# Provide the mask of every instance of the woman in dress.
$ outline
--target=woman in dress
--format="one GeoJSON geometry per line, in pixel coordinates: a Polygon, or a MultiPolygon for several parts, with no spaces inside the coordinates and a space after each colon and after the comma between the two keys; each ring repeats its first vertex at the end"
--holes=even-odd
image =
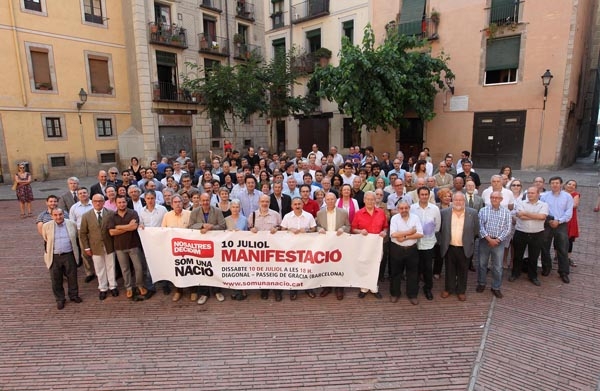
{"type": "Polygon", "coordinates": [[[506,175],[507,179],[508,177],[508,181],[505,185],[506,188],[512,190],[510,187],[511,184],[514,179],[515,181],[515,178],[513,176],[512,170],[510,166],[506,165],[505,165],[501,167],[499,174],[502,175],[506,175]]]}
{"type": "Polygon", "coordinates": [[[31,208],[31,203],[34,199],[31,185],[32,179],[31,174],[25,170],[25,163],[18,163],[18,171],[15,175],[14,182],[17,186],[16,187],[16,196],[19,202],[21,215],[20,213],[21,218],[32,217],[31,208]],[[25,213],[25,207],[27,210],[27,216],[25,213]]]}
{"type": "Polygon", "coordinates": [[[352,188],[349,184],[345,184],[341,186],[340,197],[337,202],[336,206],[345,210],[348,211],[349,221],[351,224],[353,219],[355,214],[359,209],[358,203],[356,199],[352,198],[352,188]]]}
{"type": "Polygon", "coordinates": [[[426,169],[427,165],[427,161],[425,160],[418,160],[415,165],[414,168],[414,175],[417,177],[414,179],[419,178],[424,178],[426,179],[428,177],[426,169]]]}
{"type": "Polygon", "coordinates": [[[142,179],[141,168],[139,161],[137,157],[133,157],[129,160],[131,164],[128,169],[132,171],[135,177],[136,181],[140,181],[142,179]]]}
{"type": "Polygon", "coordinates": [[[579,229],[578,224],[577,211],[580,201],[580,194],[577,190],[577,182],[571,179],[567,181],[564,185],[564,190],[568,193],[573,197],[573,211],[571,220],[567,224],[568,236],[569,240],[568,255],[569,262],[571,267],[577,267],[576,263],[571,257],[573,248],[573,244],[576,238],[579,237],[579,229]]]}

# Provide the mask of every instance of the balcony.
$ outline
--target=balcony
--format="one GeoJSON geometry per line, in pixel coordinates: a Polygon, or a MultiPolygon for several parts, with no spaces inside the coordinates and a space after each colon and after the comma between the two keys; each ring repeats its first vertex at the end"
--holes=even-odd
{"type": "Polygon", "coordinates": [[[520,1],[514,1],[514,4],[507,4],[493,5],[490,9],[490,24],[494,23],[497,26],[505,26],[518,24],[520,22],[519,15],[520,1]]]}
{"type": "Polygon", "coordinates": [[[282,12],[279,12],[275,13],[270,16],[272,20],[272,29],[275,29],[280,28],[285,26],[284,13],[282,12]]]}
{"type": "Polygon", "coordinates": [[[153,88],[153,101],[158,102],[171,102],[193,104],[198,104],[200,101],[200,97],[191,93],[190,91],[180,88],[179,88],[174,84],[170,82],[163,82],[159,81],[154,83],[153,88]]]}
{"type": "Polygon", "coordinates": [[[213,36],[207,33],[202,33],[198,35],[199,39],[199,53],[206,53],[224,57],[229,57],[229,40],[225,38],[217,36],[213,36]]]}
{"type": "Polygon", "coordinates": [[[236,12],[236,17],[244,19],[250,21],[254,22],[255,18],[254,17],[254,4],[252,4],[245,0],[239,0],[237,1],[236,12]]]}
{"type": "Polygon", "coordinates": [[[315,59],[313,55],[309,53],[307,53],[294,58],[291,65],[293,69],[297,72],[304,73],[313,73],[315,68],[315,59]]]}
{"type": "Polygon", "coordinates": [[[234,45],[234,58],[240,60],[248,60],[253,56],[257,56],[262,57],[262,51],[260,46],[244,43],[234,45]]]}
{"type": "Polygon", "coordinates": [[[438,33],[437,31],[438,27],[438,23],[431,20],[431,18],[425,18],[420,20],[405,22],[400,22],[398,26],[398,30],[400,34],[406,35],[410,35],[414,36],[418,38],[430,40],[430,41],[439,39],[438,33]]]}
{"type": "Polygon", "coordinates": [[[222,11],[222,7],[221,0],[201,0],[199,4],[199,8],[201,8],[221,13],[222,11]]]}
{"type": "Polygon", "coordinates": [[[150,43],[160,45],[185,49],[188,47],[186,29],[175,25],[169,25],[151,22],[149,23],[150,43]]]}
{"type": "Polygon", "coordinates": [[[292,6],[292,23],[299,23],[316,18],[323,16],[329,15],[329,0],[309,0],[292,6]]]}

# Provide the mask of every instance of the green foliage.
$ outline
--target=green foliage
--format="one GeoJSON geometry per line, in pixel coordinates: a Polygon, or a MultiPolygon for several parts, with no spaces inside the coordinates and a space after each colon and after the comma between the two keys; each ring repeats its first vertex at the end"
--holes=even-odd
{"type": "Polygon", "coordinates": [[[363,125],[369,130],[374,130],[380,127],[386,131],[389,127],[395,127],[405,122],[404,117],[407,111],[414,110],[421,119],[428,121],[434,118],[433,104],[436,93],[444,88],[444,77],[454,78],[453,74],[446,64],[449,58],[443,54],[434,59],[424,48],[427,42],[411,36],[397,34],[397,30],[390,30],[382,45],[375,47],[375,38],[371,25],[366,25],[362,46],[354,46],[344,36],[339,65],[335,67],[330,66],[316,69],[312,82],[321,85],[317,95],[337,102],[340,111],[352,117],[357,129],[361,129],[363,125]]]}
{"type": "MultiPolygon", "coordinates": [[[[204,77],[197,77],[183,74],[183,87],[193,93],[201,95],[203,106],[201,110],[225,129],[229,129],[226,119],[226,114],[231,114],[235,118],[243,120],[256,113],[277,118],[300,112],[307,111],[307,104],[305,98],[292,96],[291,89],[301,75],[292,65],[296,55],[296,50],[292,49],[289,53],[282,53],[265,65],[259,56],[252,55],[248,61],[233,66],[227,65],[218,65],[211,69],[204,69],[204,77]]],[[[187,68],[195,72],[201,69],[198,65],[186,62],[187,68]]]]}

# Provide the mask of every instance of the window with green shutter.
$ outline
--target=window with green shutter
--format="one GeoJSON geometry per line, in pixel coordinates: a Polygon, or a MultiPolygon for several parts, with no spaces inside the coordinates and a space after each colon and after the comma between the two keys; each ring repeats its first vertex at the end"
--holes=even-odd
{"type": "Polygon", "coordinates": [[[486,49],[485,80],[485,85],[492,84],[512,83],[517,81],[517,73],[519,65],[520,47],[521,35],[511,37],[498,39],[492,39],[488,40],[486,49]]]}
{"type": "Polygon", "coordinates": [[[402,5],[400,19],[398,28],[401,34],[410,35],[418,35],[422,34],[422,24],[425,13],[426,0],[403,0],[402,5]]]}

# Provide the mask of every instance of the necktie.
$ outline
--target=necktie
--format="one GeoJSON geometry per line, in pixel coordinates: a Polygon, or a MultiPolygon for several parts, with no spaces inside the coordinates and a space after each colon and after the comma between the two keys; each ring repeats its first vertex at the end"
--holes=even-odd
{"type": "Polygon", "coordinates": [[[75,203],[78,202],[77,192],[75,190],[73,193],[73,198],[75,203]]]}
{"type": "Polygon", "coordinates": [[[468,207],[469,206],[471,208],[473,208],[473,200],[472,195],[469,195],[468,207]]]}
{"type": "Polygon", "coordinates": [[[97,218],[99,226],[102,226],[102,216],[101,211],[97,211],[97,218]]]}

